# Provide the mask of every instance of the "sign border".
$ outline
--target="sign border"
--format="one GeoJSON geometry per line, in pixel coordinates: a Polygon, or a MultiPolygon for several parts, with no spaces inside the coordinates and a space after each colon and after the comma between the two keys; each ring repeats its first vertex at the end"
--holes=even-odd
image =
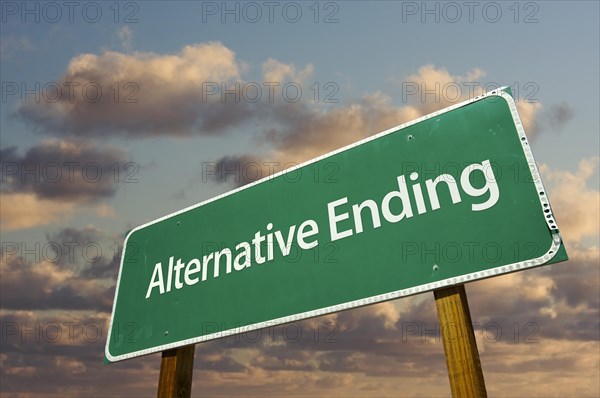
{"type": "Polygon", "coordinates": [[[520,119],[514,99],[505,86],[402,124],[289,168],[251,183],[141,225],[131,230],[127,235],[124,241],[122,254],[105,349],[106,360],[115,362],[193,344],[225,337],[237,334],[332,313],[344,310],[391,300],[464,283],[488,278],[542,265],[549,262],[558,252],[562,241],[550,204],[520,119]],[[265,321],[189,339],[183,340],[125,354],[113,356],[109,350],[125,254],[128,238],[135,232],[146,227],[236,193],[284,174],[293,172],[298,169],[405,128],[448,112],[493,96],[507,101],[533,180],[538,192],[538,197],[543,208],[550,211],[542,214],[552,235],[552,242],[545,254],[537,258],[509,264],[485,270],[461,275],[433,282],[349,302],[265,321]]]}

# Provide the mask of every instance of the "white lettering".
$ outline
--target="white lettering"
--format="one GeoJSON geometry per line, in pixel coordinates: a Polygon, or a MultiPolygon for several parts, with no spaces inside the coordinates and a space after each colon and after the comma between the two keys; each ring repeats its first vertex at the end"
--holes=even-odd
{"type": "Polygon", "coordinates": [[[308,220],[301,224],[298,230],[297,239],[298,244],[300,248],[305,249],[310,249],[316,247],[318,244],[318,240],[314,240],[313,242],[306,243],[305,240],[307,238],[317,234],[318,232],[318,226],[314,220],[308,220]],[[308,230],[304,230],[308,227],[308,230]]]}
{"type": "Polygon", "coordinates": [[[284,242],[283,237],[281,233],[281,231],[276,231],[275,234],[276,239],[280,248],[280,250],[283,256],[285,256],[289,255],[291,249],[291,245],[294,233],[296,226],[292,225],[289,230],[288,236],[286,242],[284,242]]]}
{"type": "Polygon", "coordinates": [[[243,249],[240,253],[237,254],[234,260],[234,268],[236,271],[240,271],[247,267],[250,267],[251,263],[251,248],[250,244],[246,242],[242,242],[235,247],[236,250],[243,249]],[[240,259],[244,258],[243,263],[240,259]]]}
{"type": "Polygon", "coordinates": [[[385,196],[382,202],[382,213],[384,217],[388,222],[395,223],[400,221],[405,218],[411,218],[413,215],[413,213],[407,188],[406,183],[405,176],[399,176],[397,178],[399,190],[390,192],[385,196]],[[392,213],[390,207],[390,201],[394,198],[399,198],[402,203],[402,212],[397,215],[392,213]]]}
{"type": "Polygon", "coordinates": [[[472,205],[472,211],[480,211],[485,210],[495,205],[499,198],[499,191],[495,176],[489,160],[485,160],[480,164],[473,164],[464,169],[460,179],[463,190],[469,195],[475,197],[479,197],[489,192],[490,196],[486,202],[472,205]],[[471,185],[470,176],[474,170],[478,170],[482,171],[485,180],[485,184],[483,188],[476,188],[471,185]],[[491,177],[488,177],[488,172],[491,173],[491,177]]]}
{"type": "Polygon", "coordinates": [[[353,215],[355,220],[355,224],[356,234],[363,233],[363,225],[361,215],[361,211],[366,207],[370,209],[372,222],[374,228],[380,228],[381,224],[380,218],[377,205],[375,201],[369,199],[363,202],[359,205],[353,205],[353,215]]]}
{"type": "Polygon", "coordinates": [[[351,229],[340,232],[338,232],[337,227],[337,222],[342,221],[349,218],[349,213],[343,213],[339,215],[335,215],[335,207],[344,204],[348,202],[348,197],[343,198],[338,200],[327,204],[329,220],[331,239],[332,242],[336,240],[344,238],[352,235],[352,231],[351,229]]]}
{"type": "Polygon", "coordinates": [[[165,291],[163,282],[162,263],[156,263],[151,280],[147,291],[146,298],[147,299],[149,298],[154,287],[159,287],[159,294],[163,294],[165,291]]]}
{"type": "Polygon", "coordinates": [[[199,260],[197,259],[193,259],[187,264],[184,275],[184,280],[186,285],[193,285],[199,282],[199,278],[197,277],[193,279],[189,276],[199,272],[200,272],[201,264],[199,260]],[[194,268],[190,268],[193,264],[194,268]]]}

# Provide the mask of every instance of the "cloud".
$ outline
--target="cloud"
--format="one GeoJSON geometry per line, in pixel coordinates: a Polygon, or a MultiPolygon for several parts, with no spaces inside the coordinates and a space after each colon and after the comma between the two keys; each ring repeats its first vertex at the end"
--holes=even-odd
{"type": "Polygon", "coordinates": [[[537,116],[542,108],[542,106],[539,102],[535,102],[517,101],[517,109],[526,134],[529,140],[533,140],[536,136],[540,129],[537,122],[537,116]]]}
{"type": "Polygon", "coordinates": [[[103,147],[79,141],[51,139],[43,141],[27,150],[23,155],[19,155],[17,146],[5,148],[0,151],[2,159],[2,192],[12,194],[19,193],[34,194],[37,199],[50,199],[71,202],[90,202],[114,196],[117,190],[119,173],[128,163],[124,152],[118,148],[103,147]]]}
{"type": "MultiPolygon", "coordinates": [[[[411,104],[420,108],[422,114],[427,114],[482,94],[498,87],[480,81],[487,73],[479,68],[475,68],[462,75],[452,75],[447,69],[429,64],[419,68],[418,73],[407,76],[402,82],[395,82],[402,85],[403,96],[411,104]]],[[[535,120],[538,113],[542,107],[540,103],[515,98],[520,117],[528,137],[532,139],[537,131],[535,120]]]]}
{"type": "Polygon", "coordinates": [[[98,217],[105,218],[112,218],[116,217],[116,212],[114,208],[109,205],[105,204],[100,204],[96,206],[95,205],[94,211],[95,209],[95,213],[98,217]]]}
{"type": "Polygon", "coordinates": [[[474,68],[463,76],[450,74],[446,68],[436,66],[431,64],[427,64],[418,68],[418,73],[409,75],[400,82],[395,83],[402,85],[404,95],[409,103],[419,107],[424,114],[430,113],[483,93],[485,87],[477,81],[485,76],[486,72],[478,68],[474,68]]]}
{"type": "MultiPolygon", "coordinates": [[[[237,60],[234,52],[217,42],[185,46],[179,53],[162,55],[148,52],[135,52],[130,54],[108,51],[98,55],[86,53],[71,59],[64,75],[58,83],[61,88],[58,98],[42,95],[39,101],[31,99],[17,108],[16,114],[43,132],[61,135],[94,136],[118,135],[132,137],[143,137],[155,135],[188,135],[194,133],[208,134],[222,131],[247,119],[252,113],[252,104],[246,101],[236,102],[234,96],[228,95],[222,102],[221,95],[211,95],[207,85],[219,88],[227,83],[240,82],[240,73],[245,67],[243,63],[237,60]]],[[[126,39],[130,31],[124,30],[121,35],[126,39]]]]}
{"type": "Polygon", "coordinates": [[[554,265],[538,272],[552,279],[553,287],[549,295],[550,299],[548,304],[539,309],[539,314],[531,317],[539,330],[540,338],[549,338],[568,341],[597,342],[600,325],[600,271],[598,267],[600,260],[598,249],[588,250],[586,254],[572,248],[569,250],[570,262],[554,265]]]}
{"type": "Polygon", "coordinates": [[[117,31],[117,34],[121,42],[121,46],[124,50],[129,51],[131,51],[133,43],[133,33],[132,29],[128,26],[126,25],[117,31]]]}
{"type": "MultiPolygon", "coordinates": [[[[38,101],[32,99],[16,108],[16,114],[42,132],[61,135],[95,136],[101,134],[141,137],[164,135],[218,134],[252,121],[260,120],[262,125],[275,125],[265,129],[267,140],[277,138],[280,145],[285,149],[295,145],[300,153],[292,160],[305,159],[314,149],[307,150],[308,141],[319,140],[310,146],[316,148],[323,146],[327,150],[369,135],[457,102],[448,98],[420,101],[400,107],[393,105],[390,96],[380,92],[366,94],[356,102],[343,106],[324,109],[301,102],[284,101],[276,94],[276,100],[270,99],[269,88],[261,87],[261,94],[256,101],[249,100],[246,84],[261,84],[243,81],[242,74],[249,68],[229,49],[217,41],[184,47],[178,54],[161,54],[138,52],[129,54],[107,51],[100,55],[82,54],[71,60],[64,75],[59,82],[62,89],[57,99],[42,95],[38,101]]],[[[270,58],[262,64],[262,77],[267,82],[281,85],[285,82],[306,83],[315,70],[311,63],[302,68],[270,58]]],[[[480,69],[475,69],[462,76],[451,75],[446,69],[427,65],[420,68],[418,73],[406,77],[413,84],[447,84],[453,82],[467,82],[485,75],[480,69]]],[[[130,30],[121,30],[121,36],[125,39],[130,37],[130,30]]],[[[460,91],[460,99],[466,99],[469,93],[460,91]]]]}
{"type": "Polygon", "coordinates": [[[0,193],[0,228],[4,231],[9,231],[26,229],[54,224],[65,224],[78,213],[87,212],[92,212],[101,218],[114,217],[116,214],[114,209],[110,206],[106,204],[101,204],[70,202],[59,198],[47,199],[40,198],[34,194],[30,193],[0,193]]]}
{"type": "Polygon", "coordinates": [[[266,169],[266,164],[257,157],[248,155],[240,156],[226,156],[209,165],[212,167],[205,166],[204,172],[210,180],[220,183],[229,182],[233,182],[236,187],[242,186],[260,179],[269,175],[269,170],[266,169]]]}
{"type": "Polygon", "coordinates": [[[81,396],[97,397],[124,394],[128,396],[149,395],[155,391],[160,361],[160,356],[151,356],[144,358],[138,358],[123,365],[109,366],[103,365],[102,358],[108,327],[109,314],[81,311],[4,311],[0,316],[2,328],[2,354],[0,354],[0,377],[2,381],[2,395],[20,397],[27,396],[38,397],[81,396]],[[105,379],[110,379],[111,383],[98,382],[105,379]]]}
{"type": "Polygon", "coordinates": [[[548,112],[546,112],[544,119],[547,128],[554,130],[560,130],[571,120],[575,117],[575,111],[567,102],[563,102],[559,104],[554,104],[550,106],[548,112]]]}
{"type": "Polygon", "coordinates": [[[89,227],[81,230],[69,228],[47,235],[46,242],[14,242],[3,240],[0,267],[2,275],[0,283],[3,309],[22,310],[72,309],[81,310],[107,311],[111,309],[118,268],[119,253],[115,241],[96,229],[89,227]]]}
{"type": "Polygon", "coordinates": [[[0,188],[1,204],[0,208],[1,218],[0,224],[4,230],[26,229],[68,220],[77,213],[83,211],[91,211],[100,217],[115,217],[115,210],[109,205],[98,201],[113,197],[122,181],[122,171],[127,168],[138,167],[135,163],[128,161],[124,152],[119,149],[94,145],[74,140],[62,140],[52,139],[43,141],[27,150],[24,154],[20,154],[17,147],[8,147],[0,150],[2,174],[0,188]]]}
{"type": "Polygon", "coordinates": [[[19,36],[10,35],[0,38],[0,55],[5,59],[12,58],[16,54],[20,52],[27,51],[31,51],[35,50],[35,46],[34,46],[29,38],[25,36],[19,36]]]}
{"type": "Polygon", "coordinates": [[[3,231],[7,231],[30,228],[54,223],[67,220],[76,212],[76,207],[74,203],[44,199],[39,199],[35,194],[27,193],[10,193],[6,194],[0,193],[0,226],[3,231]]]}
{"type": "Polygon", "coordinates": [[[58,264],[48,261],[43,261],[36,263],[27,262],[12,256],[0,262],[3,277],[1,283],[3,308],[28,310],[35,309],[100,309],[106,311],[112,307],[112,298],[111,293],[115,290],[103,286],[91,279],[80,278],[72,270],[61,268],[58,264]]]}
{"type": "MultiPolygon", "coordinates": [[[[50,98],[46,95],[19,105],[14,113],[44,133],[71,136],[76,134],[81,136],[114,135],[130,137],[143,137],[163,135],[184,136],[195,134],[217,134],[257,121],[266,126],[263,137],[268,142],[275,139],[284,150],[296,145],[297,156],[289,160],[307,159],[311,154],[322,151],[306,147],[332,149],[458,102],[478,93],[484,88],[466,90],[461,88],[451,96],[445,88],[449,85],[470,84],[485,75],[485,71],[475,68],[463,76],[450,74],[446,69],[428,65],[419,68],[418,73],[407,76],[403,83],[414,85],[421,91],[418,96],[409,96],[407,105],[394,106],[389,95],[379,92],[367,94],[355,102],[343,106],[327,108],[282,99],[282,93],[271,98],[270,88],[255,82],[246,82],[241,76],[249,67],[237,58],[234,52],[217,41],[186,46],[178,54],[162,54],[135,52],[129,54],[107,51],[100,55],[82,54],[72,59],[59,83],[61,89],[58,98],[50,98]],[[423,94],[432,86],[437,92],[433,97],[423,94]],[[314,144],[306,143],[315,139],[319,138],[314,144]]],[[[284,82],[305,83],[313,74],[314,68],[311,63],[302,68],[270,58],[262,64],[262,76],[265,81],[280,88],[284,82]]],[[[525,127],[534,132],[533,121],[541,106],[537,103],[518,102],[525,127]]],[[[131,37],[131,31],[125,28],[119,34],[125,41],[131,37]]]]}
{"type": "Polygon", "coordinates": [[[568,103],[564,102],[557,104],[552,104],[546,107],[542,106],[542,103],[524,100],[517,101],[518,110],[520,115],[526,132],[530,140],[536,138],[540,133],[547,132],[555,132],[560,131],[565,127],[567,123],[575,117],[575,111],[568,103]]]}
{"type": "Polygon", "coordinates": [[[122,246],[118,243],[123,239],[119,236],[109,236],[100,230],[91,226],[82,229],[70,228],[65,228],[53,233],[46,234],[46,240],[53,243],[51,249],[55,252],[52,256],[52,260],[57,263],[72,267],[72,264],[78,264],[77,268],[79,276],[83,278],[89,278],[94,280],[106,278],[111,281],[116,281],[118,272],[122,246]]]}
{"type": "Polygon", "coordinates": [[[421,117],[421,112],[412,106],[398,107],[392,106],[390,97],[379,92],[374,94],[366,95],[357,103],[343,107],[321,110],[302,104],[280,104],[272,108],[271,115],[272,119],[279,128],[272,128],[264,132],[261,139],[266,143],[274,146],[273,151],[263,158],[248,154],[228,156],[216,160],[212,176],[212,180],[223,183],[229,181],[237,186],[241,186],[280,171],[286,170],[305,161],[362,139],[396,125],[421,117]]]}
{"type": "MultiPolygon", "coordinates": [[[[600,251],[598,247],[584,248],[567,244],[569,261],[497,277],[467,285],[469,300],[473,319],[480,322],[480,329],[485,330],[485,325],[501,325],[504,335],[504,341],[527,342],[538,342],[542,339],[550,339],[570,341],[596,341],[600,324],[600,270],[598,266],[600,259],[600,251]]],[[[489,328],[495,334],[495,328],[489,328]]]]}
{"type": "Polygon", "coordinates": [[[314,69],[312,64],[307,65],[303,70],[299,70],[292,64],[287,64],[271,58],[262,64],[263,76],[264,82],[271,82],[280,83],[285,81],[298,83],[302,83],[312,76],[314,69]]]}
{"type": "Polygon", "coordinates": [[[380,92],[366,95],[358,102],[341,107],[337,107],[326,110],[317,109],[301,104],[297,106],[290,104],[281,105],[274,117],[281,129],[271,131],[264,137],[275,144],[274,160],[299,163],[343,146],[357,141],[396,125],[412,120],[422,115],[420,110],[411,106],[396,107],[391,102],[391,97],[380,92]]]}
{"type": "Polygon", "coordinates": [[[561,229],[563,238],[569,243],[581,244],[584,238],[589,238],[597,240],[600,233],[600,226],[598,222],[600,218],[600,190],[591,186],[593,176],[597,175],[598,157],[583,159],[579,162],[576,172],[572,172],[552,169],[547,165],[540,165],[540,172],[547,188],[559,228],[561,229]]]}
{"type": "Polygon", "coordinates": [[[535,343],[526,344],[496,343],[488,344],[486,348],[486,354],[482,356],[482,367],[484,371],[489,396],[521,397],[526,396],[598,396],[598,387],[597,366],[597,354],[595,359],[589,353],[598,351],[600,345],[596,342],[587,342],[548,339],[535,343]],[[572,382],[577,379],[576,383],[572,382]]]}
{"type": "MultiPolygon", "coordinates": [[[[218,164],[232,167],[236,165],[242,170],[262,164],[259,175],[264,177],[270,173],[283,170],[286,166],[300,163],[398,125],[418,118],[426,114],[469,98],[468,91],[459,91],[459,99],[448,96],[413,98],[408,104],[400,106],[393,104],[391,96],[380,92],[366,94],[357,101],[335,107],[321,108],[301,103],[279,103],[269,108],[270,119],[274,122],[272,127],[266,128],[260,138],[261,142],[272,146],[272,151],[261,160],[255,156],[247,154],[228,156],[217,160],[218,164]],[[268,168],[267,164],[277,164],[276,168],[268,168]]],[[[467,72],[464,76],[452,75],[444,68],[437,68],[431,64],[420,68],[417,74],[409,75],[405,81],[420,87],[442,87],[451,83],[471,82],[483,76],[484,72],[478,68],[467,72]]],[[[518,106],[522,120],[526,129],[531,130],[541,105],[537,103],[518,102],[518,106]]],[[[239,187],[258,178],[238,178],[234,182],[239,187]]],[[[221,178],[218,182],[224,182],[228,179],[221,178]]]]}

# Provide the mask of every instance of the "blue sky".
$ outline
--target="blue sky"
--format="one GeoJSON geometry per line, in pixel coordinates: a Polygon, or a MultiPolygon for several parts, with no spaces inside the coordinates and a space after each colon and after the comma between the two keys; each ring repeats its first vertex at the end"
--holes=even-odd
{"type": "MultiPolygon", "coordinates": [[[[201,172],[206,164],[276,161],[281,165],[304,160],[468,98],[471,88],[511,85],[567,244],[574,273],[589,284],[570,279],[556,266],[469,285],[479,316],[508,328],[514,323],[538,322],[542,331],[553,322],[582,331],[548,332],[538,345],[514,344],[506,355],[499,345],[480,348],[489,389],[519,396],[536,393],[526,385],[527,375],[549,385],[538,394],[598,396],[598,192],[600,59],[599,4],[594,1],[474,2],[471,10],[462,2],[353,1],[337,2],[275,2],[271,22],[267,2],[78,2],[70,19],[68,8],[60,2],[2,2],[1,61],[2,99],[0,115],[2,162],[2,325],[72,318],[106,322],[107,306],[65,304],[67,290],[90,301],[111,302],[117,264],[110,263],[113,248],[130,228],[235,188],[236,182],[210,179],[201,172]],[[92,184],[83,180],[34,183],[24,178],[10,179],[7,167],[27,164],[40,167],[68,161],[102,164],[105,177],[92,184]],[[266,90],[255,104],[244,95],[237,104],[217,93],[202,101],[201,92],[207,85],[260,85],[274,81],[303,89],[298,102],[292,102],[277,89],[274,103],[266,100],[266,90]],[[91,264],[84,259],[49,261],[42,253],[26,254],[22,248],[67,240],[100,242],[104,261],[91,264]],[[103,91],[99,102],[81,100],[52,102],[50,88],[68,83],[100,82],[103,91]],[[550,358],[563,358],[575,373],[586,367],[580,392],[558,379],[550,358]],[[486,360],[515,361],[517,353],[540,365],[539,374],[486,367],[486,360]],[[515,306],[530,310],[512,314],[512,306],[495,305],[485,291],[502,293],[513,284],[529,291],[515,293],[515,306]],[[45,294],[26,296],[18,287],[37,287],[45,294]],[[580,359],[569,357],[572,350],[586,348],[580,359]],[[40,100],[22,89],[34,90],[39,85],[40,100]],[[113,99],[115,86],[121,91],[118,102],[113,99]],[[46,271],[56,276],[45,280],[39,278],[46,271]],[[12,243],[22,249],[8,255],[12,243]],[[125,103],[127,93],[137,102],[125,103]],[[421,97],[424,87],[433,93],[421,97]],[[584,291],[589,301],[577,298],[584,291]]],[[[277,351],[278,358],[321,364],[317,373],[265,361],[274,348],[250,346],[223,351],[215,344],[206,348],[224,370],[199,369],[195,375],[210,378],[210,393],[276,395],[281,382],[292,373],[317,395],[347,395],[354,385],[364,387],[367,395],[395,395],[390,377],[365,370],[383,357],[377,349],[361,348],[336,361],[323,346],[277,351]],[[241,375],[253,374],[264,383],[250,387],[241,375]],[[241,376],[225,390],[220,389],[225,375],[241,376]],[[353,362],[359,371],[341,365],[353,362]]],[[[157,357],[140,359],[144,365],[121,364],[98,368],[92,353],[103,345],[68,341],[61,345],[24,345],[26,354],[18,353],[14,337],[2,348],[2,388],[7,394],[38,393],[29,382],[34,375],[48,383],[56,376],[41,368],[54,362],[73,372],[63,382],[76,396],[104,396],[126,391],[152,396],[154,388],[137,389],[126,377],[107,387],[105,377],[119,369],[130,375],[140,375],[138,366],[146,366],[147,373],[139,378],[155,383],[157,357]]],[[[343,314],[333,320],[347,329],[349,341],[367,329],[369,321],[381,326],[386,338],[401,329],[401,319],[423,313],[423,320],[435,320],[428,294],[343,314]]],[[[411,384],[415,393],[449,395],[448,385],[432,386],[426,377],[411,384]]],[[[428,369],[425,356],[414,358],[416,368],[428,369]]],[[[431,355],[440,355],[441,344],[431,344],[431,355]]],[[[304,393],[300,385],[282,395],[304,393]]],[[[397,378],[409,377],[409,371],[398,370],[397,378]]],[[[416,342],[407,351],[419,354],[416,342]]],[[[431,368],[433,373],[446,371],[442,366],[431,368]]],[[[50,388],[49,396],[61,393],[50,388]]]]}

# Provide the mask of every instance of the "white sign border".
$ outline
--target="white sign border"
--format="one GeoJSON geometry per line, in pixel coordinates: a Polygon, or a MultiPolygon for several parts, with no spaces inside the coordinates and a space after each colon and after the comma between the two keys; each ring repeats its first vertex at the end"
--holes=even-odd
{"type": "Polygon", "coordinates": [[[237,334],[332,313],[371,304],[387,301],[441,288],[496,276],[542,265],[548,262],[555,256],[559,249],[562,241],[553,213],[522,124],[513,97],[504,91],[507,87],[503,87],[451,106],[389,129],[282,171],[246,185],[136,227],[130,231],[124,241],[119,272],[105,349],[105,357],[111,362],[116,362],[184,346],[225,337],[237,334]],[[544,255],[534,259],[514,263],[477,272],[470,273],[434,282],[332,306],[309,311],[202,336],[166,344],[125,354],[112,356],[109,351],[109,346],[120,284],[127,241],[133,233],[143,228],[236,193],[256,185],[306,166],[397,131],[456,109],[495,95],[507,101],[535,185],[538,191],[538,196],[543,209],[549,210],[543,214],[553,238],[551,245],[544,255]]]}

